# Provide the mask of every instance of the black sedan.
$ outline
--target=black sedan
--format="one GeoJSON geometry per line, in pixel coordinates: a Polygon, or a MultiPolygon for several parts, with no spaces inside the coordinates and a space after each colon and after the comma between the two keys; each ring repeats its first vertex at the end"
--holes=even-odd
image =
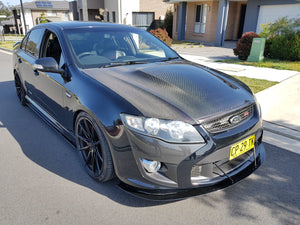
{"type": "Polygon", "coordinates": [[[13,57],[13,70],[17,94],[21,103],[29,106],[54,127],[72,143],[76,146],[85,168],[91,177],[101,182],[109,181],[116,176],[120,181],[120,186],[127,191],[146,198],[159,199],[177,198],[200,194],[226,187],[242,179],[252,173],[264,160],[265,152],[262,142],[263,131],[260,108],[252,92],[246,85],[230,76],[212,69],[185,60],[162,42],[147,32],[137,28],[117,24],[82,22],[66,22],[40,24],[29,31],[21,42],[15,45],[13,57]]]}

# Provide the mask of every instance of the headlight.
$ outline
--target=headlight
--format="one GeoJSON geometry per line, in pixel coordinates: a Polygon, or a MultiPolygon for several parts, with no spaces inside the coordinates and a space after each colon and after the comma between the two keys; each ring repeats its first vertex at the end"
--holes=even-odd
{"type": "Polygon", "coordinates": [[[155,118],[149,118],[134,116],[126,114],[121,114],[122,120],[127,127],[135,132],[154,137],[161,139],[167,142],[180,143],[195,143],[204,142],[203,138],[197,130],[191,125],[187,123],[180,121],[163,120],[155,118]]]}

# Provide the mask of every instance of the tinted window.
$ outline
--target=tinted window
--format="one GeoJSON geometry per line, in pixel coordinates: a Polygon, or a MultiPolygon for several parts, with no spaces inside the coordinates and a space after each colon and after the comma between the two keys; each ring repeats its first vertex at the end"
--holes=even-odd
{"type": "Polygon", "coordinates": [[[44,57],[53,57],[61,67],[62,64],[63,62],[62,56],[62,52],[61,47],[58,40],[57,36],[53,33],[52,32],[48,32],[46,39],[45,50],[43,56],[44,57]]]}
{"type": "Polygon", "coordinates": [[[40,56],[39,55],[39,49],[41,41],[44,31],[44,29],[34,29],[36,30],[32,30],[29,35],[28,42],[27,40],[25,51],[36,57],[40,56]]]}
{"type": "Polygon", "coordinates": [[[148,62],[161,61],[178,56],[167,46],[149,33],[139,29],[123,29],[86,28],[82,29],[69,29],[65,31],[68,43],[70,43],[71,49],[78,66],[82,68],[93,68],[116,63],[140,62],[148,62]]]}
{"type": "Polygon", "coordinates": [[[28,32],[24,38],[23,38],[20,48],[25,50],[25,48],[29,35],[29,34],[28,32]]]}

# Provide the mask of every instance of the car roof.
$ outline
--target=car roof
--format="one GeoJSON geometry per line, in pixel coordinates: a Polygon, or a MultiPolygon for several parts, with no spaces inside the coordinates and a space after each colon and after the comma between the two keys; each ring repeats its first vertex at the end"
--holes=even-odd
{"type": "Polygon", "coordinates": [[[127,25],[124,25],[112,23],[98,22],[92,22],[74,21],[68,21],[66,22],[52,22],[40,24],[35,27],[52,27],[52,28],[61,30],[75,28],[91,28],[95,27],[99,28],[103,27],[104,28],[115,28],[113,29],[122,28],[133,28],[127,25]]]}

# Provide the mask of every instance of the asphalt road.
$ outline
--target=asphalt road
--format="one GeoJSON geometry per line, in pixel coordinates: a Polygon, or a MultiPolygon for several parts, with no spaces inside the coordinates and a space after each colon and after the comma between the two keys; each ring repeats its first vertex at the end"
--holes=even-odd
{"type": "Polygon", "coordinates": [[[265,143],[267,154],[266,162],[253,174],[241,182],[224,190],[179,201],[169,202],[156,202],[139,199],[124,192],[116,186],[116,181],[104,184],[100,184],[94,181],[86,174],[81,165],[77,152],[68,142],[27,107],[22,107],[17,100],[13,80],[11,55],[0,51],[0,189],[0,225],[19,224],[130,224],[242,224],[299,224],[300,218],[300,186],[299,165],[300,155],[265,143]]]}

